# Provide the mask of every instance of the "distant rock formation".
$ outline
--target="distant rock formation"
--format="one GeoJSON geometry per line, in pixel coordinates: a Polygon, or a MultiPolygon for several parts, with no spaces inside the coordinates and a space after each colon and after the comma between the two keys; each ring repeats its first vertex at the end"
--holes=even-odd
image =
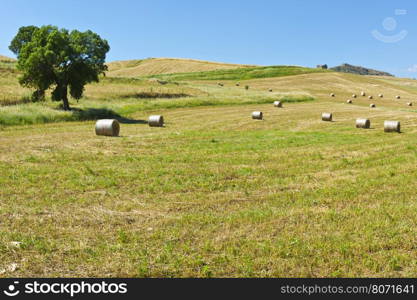
{"type": "Polygon", "coordinates": [[[342,64],[342,65],[335,67],[331,68],[331,70],[338,72],[351,73],[361,75],[365,75],[384,76],[389,76],[393,77],[395,76],[391,74],[386,72],[370,69],[359,66],[355,66],[348,64],[342,64]]]}

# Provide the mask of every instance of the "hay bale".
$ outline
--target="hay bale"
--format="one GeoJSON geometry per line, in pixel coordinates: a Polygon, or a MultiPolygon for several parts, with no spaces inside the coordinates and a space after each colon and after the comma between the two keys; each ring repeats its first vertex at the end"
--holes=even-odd
{"type": "Polygon", "coordinates": [[[218,83],[219,86],[222,87],[225,85],[222,83],[218,83]]]}
{"type": "Polygon", "coordinates": [[[273,92],[273,89],[269,89],[269,92],[273,92]]]}
{"type": "Polygon", "coordinates": [[[256,119],[261,120],[263,119],[263,113],[259,111],[256,111],[252,112],[252,119],[256,119]]]}
{"type": "Polygon", "coordinates": [[[351,104],[353,103],[351,99],[348,99],[346,102],[346,103],[351,104]]]}
{"type": "Polygon", "coordinates": [[[249,89],[249,85],[246,85],[245,88],[247,91],[249,89]]]}
{"type": "Polygon", "coordinates": [[[373,100],[373,95],[372,97],[371,95],[367,98],[371,100],[372,98],[373,100]]]}
{"type": "Polygon", "coordinates": [[[398,94],[396,97],[396,99],[400,99],[401,98],[398,94]]]}
{"type": "Polygon", "coordinates": [[[352,98],[356,98],[357,96],[358,95],[354,94],[353,93],[352,98]]]}
{"type": "Polygon", "coordinates": [[[399,121],[384,121],[384,132],[400,132],[401,126],[399,121]]]}
{"type": "Polygon", "coordinates": [[[240,83],[236,83],[236,86],[239,87],[240,85],[240,83]]]}
{"type": "Polygon", "coordinates": [[[383,98],[383,94],[381,94],[377,95],[381,98],[383,98]]]}
{"type": "Polygon", "coordinates": [[[413,106],[413,103],[412,102],[408,102],[407,105],[408,106],[413,106]]]}
{"type": "Polygon", "coordinates": [[[371,124],[369,119],[357,119],[356,122],[356,128],[361,128],[368,129],[370,128],[370,124],[371,124]]]}
{"type": "Polygon", "coordinates": [[[366,94],[363,90],[361,93],[361,96],[366,96],[366,94]]]}
{"type": "Polygon", "coordinates": [[[370,108],[375,108],[376,106],[376,105],[372,103],[371,105],[370,103],[370,108]]]}
{"type": "Polygon", "coordinates": [[[114,119],[101,119],[96,122],[95,127],[95,131],[96,135],[107,136],[118,136],[120,131],[120,125],[118,121],[114,119]]]}
{"type": "Polygon", "coordinates": [[[282,102],[280,101],[274,101],[274,106],[280,108],[282,107],[282,102]]]}
{"type": "Polygon", "coordinates": [[[322,121],[332,121],[332,113],[322,113],[322,121]]]}
{"type": "Polygon", "coordinates": [[[148,120],[148,125],[151,127],[163,127],[164,125],[164,120],[163,116],[159,115],[151,115],[148,120]]]}
{"type": "Polygon", "coordinates": [[[335,97],[335,94],[333,93],[330,94],[331,97],[335,97]]]}

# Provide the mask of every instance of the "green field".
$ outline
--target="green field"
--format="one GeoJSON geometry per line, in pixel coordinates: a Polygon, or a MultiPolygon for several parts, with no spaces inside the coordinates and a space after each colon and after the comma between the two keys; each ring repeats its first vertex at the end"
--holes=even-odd
{"type": "Polygon", "coordinates": [[[156,75],[169,83],[161,84],[148,78],[126,79],[109,78],[87,87],[84,100],[72,101],[74,112],[62,112],[57,102],[24,103],[30,91],[19,88],[15,71],[0,70],[0,171],[0,276],[73,277],[301,277],[415,277],[417,273],[417,167],[417,110],[405,104],[417,98],[417,84],[413,80],[367,77],[301,68],[280,76],[272,66],[270,75],[253,75],[251,68],[179,74],[156,75]],[[94,132],[95,118],[114,117],[121,121],[121,136],[113,138],[96,136],[94,132]],[[362,89],[375,96],[376,109],[369,109],[370,99],[359,96],[351,106],[344,102],[354,93],[359,94],[362,89]],[[402,133],[383,133],[383,120],[401,120],[402,133]],[[151,128],[146,123],[150,114],[162,114],[167,122],[165,128],[151,128]],[[371,118],[371,130],[355,129],[355,118],[371,118]],[[334,122],[321,122],[321,112],[333,112],[334,122]],[[251,120],[250,113],[256,110],[264,111],[264,120],[251,120]],[[283,109],[273,107],[272,102],[277,99],[285,100],[283,109]],[[224,79],[222,88],[212,80],[224,79]],[[377,93],[384,93],[384,98],[376,98],[377,93]],[[330,92],[337,93],[335,98],[328,97],[330,92]]]}

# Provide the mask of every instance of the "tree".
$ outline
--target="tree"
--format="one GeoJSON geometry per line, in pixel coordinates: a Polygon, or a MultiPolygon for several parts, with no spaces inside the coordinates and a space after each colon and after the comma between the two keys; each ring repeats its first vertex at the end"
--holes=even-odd
{"type": "Polygon", "coordinates": [[[63,106],[64,110],[70,110],[68,98],[68,90],[72,98],[79,99],[82,97],[85,85],[91,82],[99,82],[99,76],[107,70],[105,63],[106,54],[110,49],[107,41],[103,39],[97,34],[89,30],[84,32],[74,30],[70,32],[65,29],[60,29],[54,26],[44,26],[40,27],[32,26],[20,27],[17,34],[10,44],[9,49],[17,55],[18,61],[17,68],[23,72],[19,80],[20,84],[26,87],[35,88],[35,91],[32,96],[33,100],[39,100],[43,98],[46,90],[52,87],[52,99],[56,101],[63,101],[63,106]]]}

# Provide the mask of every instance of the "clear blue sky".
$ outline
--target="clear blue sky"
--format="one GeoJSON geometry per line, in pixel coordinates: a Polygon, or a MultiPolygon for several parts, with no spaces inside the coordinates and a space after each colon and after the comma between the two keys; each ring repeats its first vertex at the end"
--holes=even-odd
{"type": "Polygon", "coordinates": [[[109,41],[111,48],[107,61],[153,57],[180,57],[236,63],[275,65],[279,64],[313,66],[326,63],[332,67],[345,62],[388,71],[398,76],[417,77],[417,1],[391,1],[351,0],[347,1],[325,0],[255,0],[212,0],[208,1],[190,0],[82,0],[0,0],[0,54],[12,56],[7,47],[20,26],[52,24],[70,29],[93,30],[109,41]]]}

